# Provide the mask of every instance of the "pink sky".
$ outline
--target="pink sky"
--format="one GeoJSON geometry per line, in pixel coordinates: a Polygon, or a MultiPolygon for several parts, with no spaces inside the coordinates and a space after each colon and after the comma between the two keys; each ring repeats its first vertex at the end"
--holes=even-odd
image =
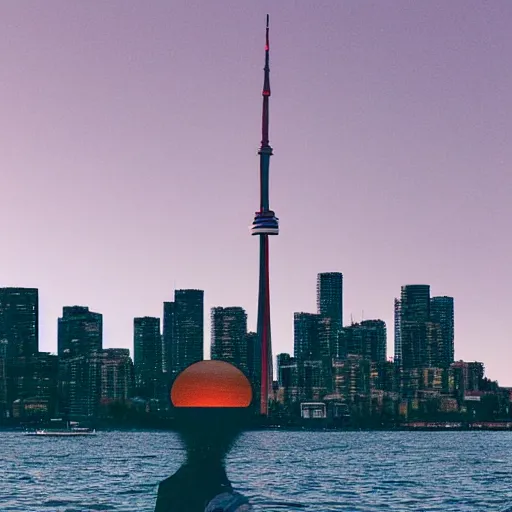
{"type": "Polygon", "coordinates": [[[57,318],[65,305],[85,305],[104,314],[104,346],[133,348],[133,316],[161,315],[163,300],[172,300],[174,288],[204,288],[206,324],[211,306],[241,305],[248,311],[250,328],[256,324],[258,242],[247,229],[258,206],[258,159],[265,13],[271,15],[271,144],[276,152],[271,162],[271,205],[280,219],[281,235],[271,239],[271,298],[274,353],[293,350],[293,311],[315,311],[315,284],[318,271],[342,271],[345,277],[345,319],[382,318],[388,325],[388,356],[393,354],[393,300],[403,284],[430,283],[432,294],[455,296],[455,358],[484,361],[490,377],[512,386],[509,315],[512,308],[511,238],[512,200],[512,30],[512,4],[507,0],[488,2],[466,0],[392,1],[227,1],[174,0],[89,2],[4,0],[0,6],[0,286],[34,286],[40,288],[40,349],[56,351],[57,318]]]}

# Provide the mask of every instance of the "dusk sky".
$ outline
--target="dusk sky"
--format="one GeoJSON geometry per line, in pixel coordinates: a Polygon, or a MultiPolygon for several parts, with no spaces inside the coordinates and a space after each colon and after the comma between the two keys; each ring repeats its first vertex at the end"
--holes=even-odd
{"type": "Polygon", "coordinates": [[[512,3],[508,0],[349,1],[193,0],[111,1],[3,0],[0,5],[0,285],[40,288],[40,350],[56,352],[57,319],[65,305],[84,305],[104,314],[104,347],[132,347],[134,316],[161,316],[163,300],[172,300],[174,287],[205,289],[205,344],[209,355],[210,307],[240,305],[248,311],[250,329],[256,325],[259,241],[248,230],[259,204],[259,159],[265,14],[270,13],[271,57],[270,144],[275,148],[270,167],[270,205],[280,220],[280,236],[270,238],[272,337],[274,354],[293,351],[293,311],[316,311],[316,273],[341,270],[345,281],[344,320],[382,318],[388,325],[388,356],[393,356],[393,301],[404,284],[431,284],[431,294],[455,296],[455,358],[485,362],[487,376],[511,387],[512,235],[512,3]]]}

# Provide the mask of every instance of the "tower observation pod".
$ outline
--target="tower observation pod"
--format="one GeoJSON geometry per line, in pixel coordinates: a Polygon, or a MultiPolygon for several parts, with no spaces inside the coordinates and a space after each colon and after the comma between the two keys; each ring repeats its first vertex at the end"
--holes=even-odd
{"type": "Polygon", "coordinates": [[[279,235],[279,230],[278,219],[273,211],[269,210],[270,211],[256,212],[255,215],[254,220],[251,226],[251,235],[279,235]]]}
{"type": "Polygon", "coordinates": [[[256,213],[250,229],[252,235],[258,235],[260,240],[259,287],[257,332],[259,345],[261,349],[261,378],[260,401],[260,413],[265,416],[268,414],[268,408],[269,394],[272,382],[272,357],[270,311],[269,272],[269,235],[279,235],[279,220],[269,206],[269,166],[272,149],[269,143],[269,100],[271,93],[270,87],[269,48],[269,18],[267,14],[266,29],[264,79],[262,94],[263,99],[262,118],[262,138],[260,148],[258,152],[260,159],[260,209],[256,213]]]}

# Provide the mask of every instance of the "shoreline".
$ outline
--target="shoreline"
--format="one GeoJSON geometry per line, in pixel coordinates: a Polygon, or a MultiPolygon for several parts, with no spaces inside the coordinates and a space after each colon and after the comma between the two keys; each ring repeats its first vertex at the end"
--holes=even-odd
{"type": "MultiPolygon", "coordinates": [[[[321,425],[297,425],[299,426],[285,425],[253,426],[245,429],[245,432],[259,432],[263,431],[284,432],[512,432],[512,424],[504,422],[504,425],[468,426],[454,426],[434,425],[428,426],[424,425],[410,426],[402,425],[394,427],[370,428],[340,427],[321,425]]],[[[126,432],[130,433],[147,432],[172,432],[175,430],[171,427],[133,427],[111,426],[105,426],[96,428],[96,432],[126,432]]],[[[24,434],[35,429],[35,426],[0,426],[0,433],[5,432],[15,432],[24,434]]]]}

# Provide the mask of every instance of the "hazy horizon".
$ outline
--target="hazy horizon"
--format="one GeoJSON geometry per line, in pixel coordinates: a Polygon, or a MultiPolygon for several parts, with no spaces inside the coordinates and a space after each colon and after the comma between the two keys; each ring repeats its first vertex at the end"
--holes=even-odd
{"type": "Polygon", "coordinates": [[[258,266],[258,240],[248,231],[259,202],[258,163],[265,14],[270,13],[271,58],[270,143],[275,153],[270,162],[270,205],[280,220],[280,235],[270,239],[271,307],[273,353],[293,352],[293,312],[316,312],[316,273],[336,270],[344,274],[344,319],[382,318],[388,327],[388,356],[393,356],[393,301],[404,284],[430,283],[432,296],[447,295],[455,298],[455,359],[484,361],[487,376],[512,387],[510,339],[507,317],[512,305],[510,272],[512,200],[512,147],[508,139],[512,131],[511,2],[497,0],[488,4],[473,0],[383,3],[376,1],[314,3],[222,0],[210,4],[194,0],[92,3],[48,2],[5,0],[0,7],[0,91],[3,101],[0,130],[0,228],[4,241],[0,255],[0,286],[39,287],[40,313],[40,351],[57,351],[57,320],[64,306],[83,305],[104,315],[104,347],[133,348],[133,317],[162,315],[163,301],[172,300],[175,287],[205,289],[205,346],[209,355],[209,315],[211,306],[244,306],[250,330],[256,327],[258,266]]]}

